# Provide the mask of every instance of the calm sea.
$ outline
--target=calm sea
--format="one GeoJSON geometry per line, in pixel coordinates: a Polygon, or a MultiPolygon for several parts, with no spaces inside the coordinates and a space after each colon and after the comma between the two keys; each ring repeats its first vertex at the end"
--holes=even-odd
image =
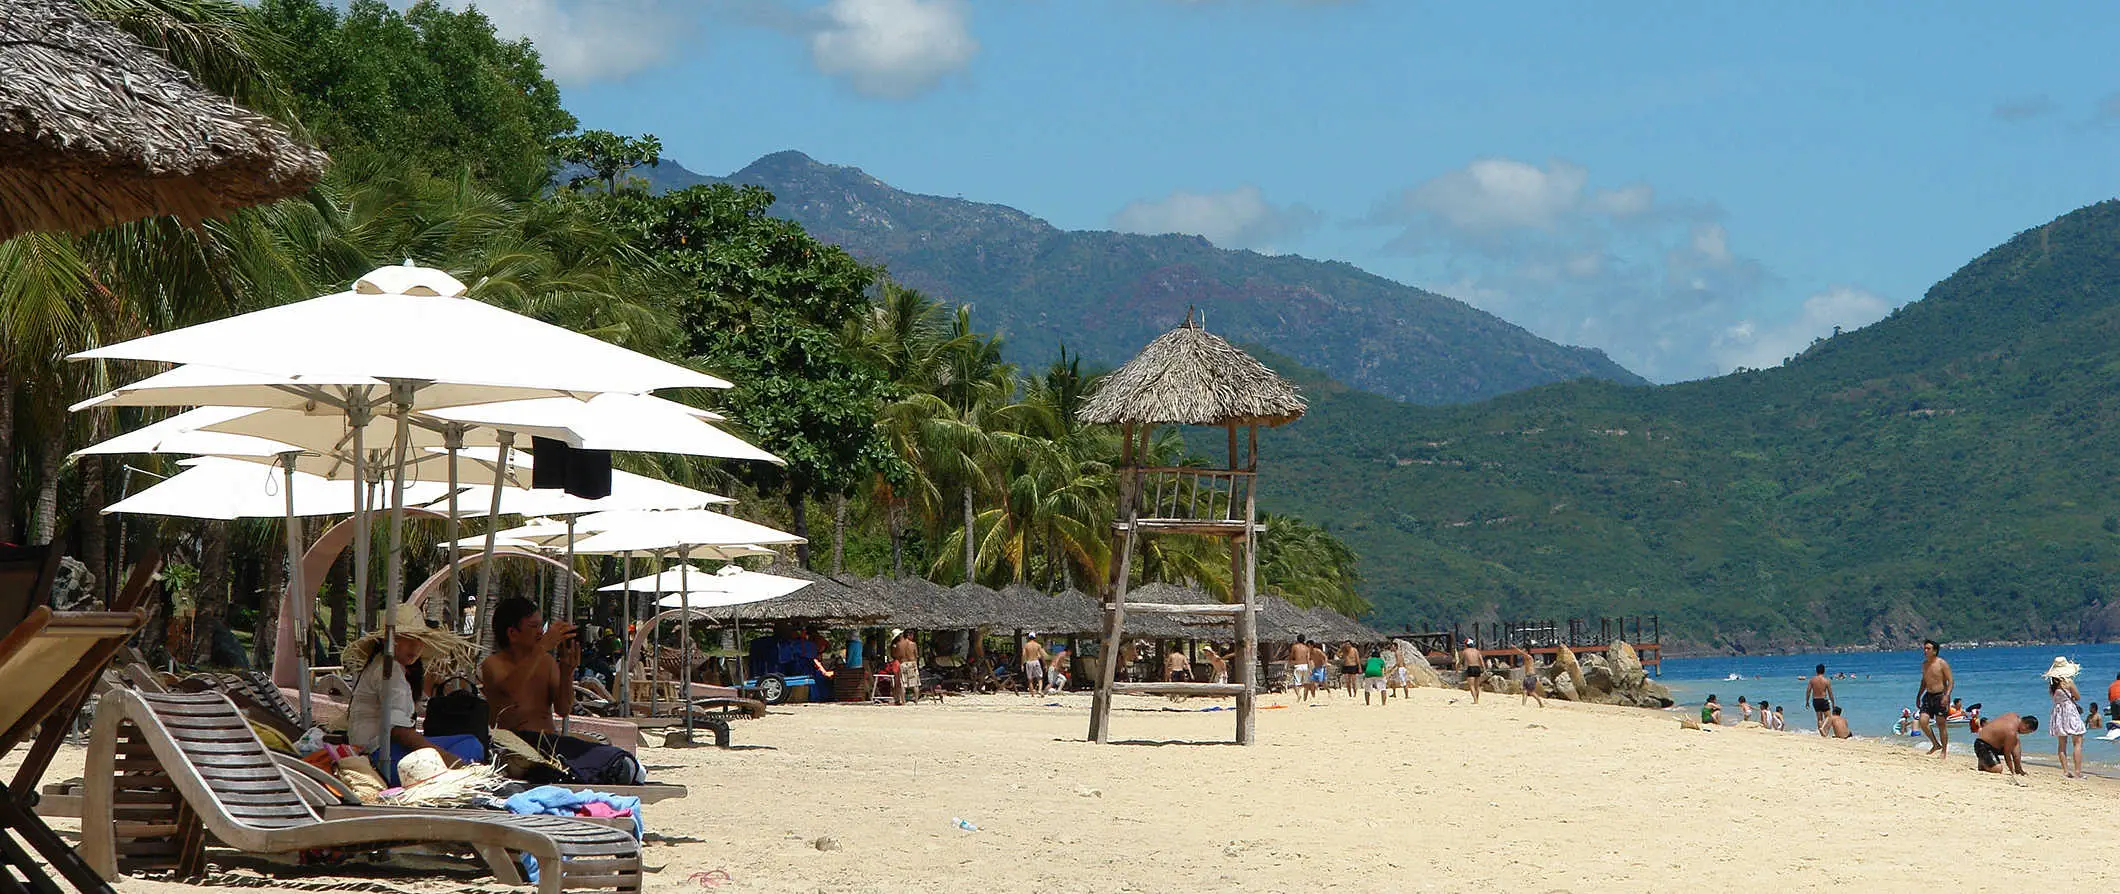
{"type": "MultiPolygon", "coordinates": [[[[1737,697],[1787,706],[1785,714],[1790,730],[1811,730],[1814,718],[1804,697],[1804,684],[1816,664],[1825,663],[1829,674],[1848,673],[1852,678],[1832,680],[1838,700],[1856,735],[1925,743],[1925,738],[1892,735],[1902,709],[1912,707],[1919,684],[1920,652],[1901,652],[1667,659],[1660,678],[1682,705],[1696,710],[1709,693],[1718,696],[1726,721],[1734,718],[1737,697]]],[[[2120,644],[1945,649],[1957,679],[1955,695],[1967,705],[1981,704],[1984,717],[2013,712],[2038,717],[2042,728],[2025,742],[2027,758],[2042,754],[2051,760],[2055,743],[2047,731],[2052,704],[2042,675],[2056,655],[2065,655],[2084,667],[2077,680],[2085,705],[2095,701],[2104,712],[2108,687],[2120,671],[2120,644]]],[[[2103,732],[2094,725],[2084,745],[2084,760],[2109,774],[2120,768],[2120,742],[2098,741],[2103,732]]],[[[1952,726],[1952,752],[1970,751],[1971,738],[1962,726],[1952,726]]]]}

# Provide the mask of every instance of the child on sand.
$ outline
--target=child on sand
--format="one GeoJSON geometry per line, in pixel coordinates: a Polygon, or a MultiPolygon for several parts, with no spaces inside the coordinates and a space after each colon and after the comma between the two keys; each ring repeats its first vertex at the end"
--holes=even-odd
{"type": "Polygon", "coordinates": [[[1539,692],[1539,676],[1534,670],[1527,669],[1523,675],[1521,682],[1521,691],[1520,706],[1528,700],[1536,700],[1542,709],[1544,706],[1543,699],[1539,692]]]}

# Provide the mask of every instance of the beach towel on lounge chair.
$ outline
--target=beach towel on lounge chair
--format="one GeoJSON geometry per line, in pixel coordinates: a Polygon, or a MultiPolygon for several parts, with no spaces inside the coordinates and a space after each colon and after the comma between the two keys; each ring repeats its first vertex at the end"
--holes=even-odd
{"type": "Polygon", "coordinates": [[[324,821],[246,724],[233,703],[220,693],[155,694],[119,689],[108,693],[101,703],[87,761],[83,807],[83,857],[103,878],[116,878],[121,840],[138,841],[170,833],[162,824],[141,825],[125,811],[171,789],[181,798],[176,846],[179,875],[203,874],[203,842],[207,834],[238,851],[280,853],[425,842],[466,844],[481,854],[504,883],[520,883],[511,868],[517,855],[534,855],[545,868],[537,885],[542,894],[557,894],[564,889],[608,888],[637,893],[641,888],[639,843],[625,832],[583,822],[552,817],[511,816],[471,817],[458,812],[381,815],[324,821]],[[184,833],[187,821],[198,831],[184,833]]]}

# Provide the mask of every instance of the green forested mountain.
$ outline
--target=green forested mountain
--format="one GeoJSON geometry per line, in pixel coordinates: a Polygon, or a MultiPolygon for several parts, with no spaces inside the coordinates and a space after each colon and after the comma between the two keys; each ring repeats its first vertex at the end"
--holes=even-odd
{"type": "Polygon", "coordinates": [[[1822,341],[1783,367],[1658,388],[1583,382],[1553,385],[1460,407],[1412,407],[1311,377],[1312,415],[1265,438],[1265,505],[1323,523],[1358,549],[1379,621],[1393,625],[1476,618],[1659,611],[1687,642],[1721,648],[1906,642],[1924,636],[1953,639],[2060,638],[2120,636],[2120,498],[2114,494],[2120,430],[2120,201],[2075,211],[1987,252],[1884,321],[1822,341]]]}
{"type": "MultiPolygon", "coordinates": [[[[893,279],[946,301],[974,303],[981,318],[1004,335],[1011,360],[1043,364],[1062,342],[1093,363],[1114,366],[1183,318],[1189,305],[1206,311],[1211,328],[1248,337],[1362,389],[1418,403],[1450,403],[1478,399],[1546,383],[1591,377],[1639,384],[1642,380],[1596,350],[1558,345],[1461,302],[1375,276],[1348,264],[1220,249],[1195,236],[1065,231],[1012,207],[903,192],[855,168],[821,164],[797,151],[768,154],[730,177],[730,182],[766,187],[777,196],[774,213],[792,218],[818,237],[887,267],[893,279]]],[[[659,172],[639,171],[654,184],[659,172]]]]}

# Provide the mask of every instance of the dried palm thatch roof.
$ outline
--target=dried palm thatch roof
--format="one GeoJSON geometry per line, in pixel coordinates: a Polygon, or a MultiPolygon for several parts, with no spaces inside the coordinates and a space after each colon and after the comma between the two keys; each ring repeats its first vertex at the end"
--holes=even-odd
{"type": "Polygon", "coordinates": [[[1260,606],[1257,618],[1257,634],[1260,641],[1271,643],[1292,643],[1299,637],[1310,637],[1318,635],[1322,625],[1305,612],[1279,596],[1265,595],[1260,598],[1260,606]]]}
{"type": "Polygon", "coordinates": [[[998,595],[1001,611],[995,627],[1058,635],[1078,634],[1102,631],[1102,611],[1092,599],[1072,589],[1056,595],[1049,595],[1025,584],[1015,583],[1001,589],[998,595]]]}
{"type": "Polygon", "coordinates": [[[1386,636],[1346,616],[1323,606],[1318,606],[1310,609],[1305,613],[1312,623],[1318,625],[1318,631],[1310,635],[1316,639],[1334,642],[1350,641],[1359,644],[1381,643],[1390,640],[1386,636]]]}
{"type": "Polygon", "coordinates": [[[986,623],[986,606],[970,601],[951,589],[918,577],[897,579],[878,576],[866,582],[876,596],[889,605],[890,611],[885,619],[892,626],[915,630],[950,630],[974,628],[986,623]]]}
{"type": "Polygon", "coordinates": [[[1184,323],[1150,343],[1122,367],[1103,378],[1077,415],[1088,424],[1281,425],[1303,416],[1307,404],[1291,383],[1224,339],[1206,332],[1189,312],[1184,323]]]}
{"type": "Polygon", "coordinates": [[[736,606],[727,610],[726,616],[745,622],[769,621],[812,621],[828,623],[854,623],[878,621],[890,615],[890,605],[822,574],[797,565],[777,563],[761,570],[767,573],[811,581],[811,585],[793,593],[759,602],[736,606]]]}
{"type": "Polygon", "coordinates": [[[240,207],[272,201],[302,192],[319,178],[327,160],[324,153],[297,143],[277,124],[201,87],[185,72],[112,27],[94,19],[72,0],[0,0],[0,241],[29,230],[87,231],[148,216],[172,215],[189,222],[224,216],[240,207]]]}

